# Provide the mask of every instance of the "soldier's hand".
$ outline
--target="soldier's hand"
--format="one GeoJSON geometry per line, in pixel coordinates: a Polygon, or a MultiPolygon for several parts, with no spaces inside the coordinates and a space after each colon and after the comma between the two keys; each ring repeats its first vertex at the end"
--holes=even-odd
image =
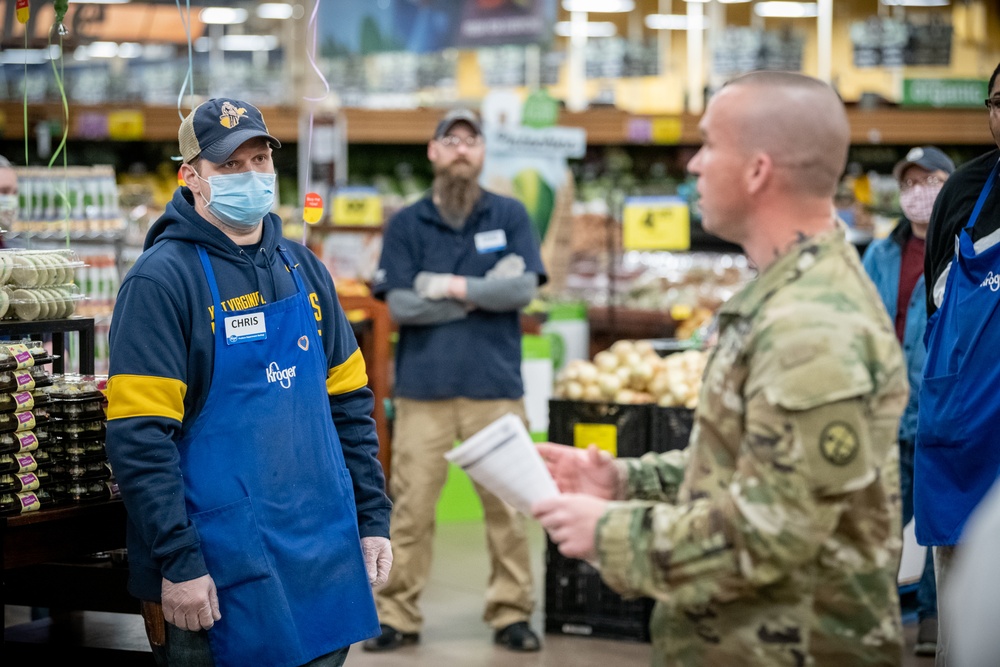
{"type": "Polygon", "coordinates": [[[560,491],[564,493],[582,493],[609,500],[617,498],[621,482],[618,470],[611,455],[591,444],[586,450],[574,447],[550,443],[539,443],[537,447],[560,491]]]}
{"type": "Polygon", "coordinates": [[[536,502],[531,509],[533,514],[540,522],[554,543],[558,545],[559,552],[566,557],[594,561],[597,555],[595,547],[595,535],[597,523],[606,510],[607,501],[587,495],[573,494],[563,494],[536,502]]]}
{"type": "Polygon", "coordinates": [[[182,629],[193,631],[211,628],[221,617],[216,586],[211,576],[207,574],[192,580],[175,583],[163,578],[161,588],[161,594],[164,619],[182,629]]]}

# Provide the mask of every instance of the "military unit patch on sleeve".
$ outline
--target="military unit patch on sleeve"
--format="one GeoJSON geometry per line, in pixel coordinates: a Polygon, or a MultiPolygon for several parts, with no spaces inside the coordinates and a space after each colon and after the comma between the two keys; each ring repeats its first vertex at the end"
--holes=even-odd
{"type": "Polygon", "coordinates": [[[860,445],[857,433],[851,425],[845,422],[835,421],[826,426],[821,433],[819,440],[820,451],[823,457],[835,466],[845,466],[853,460],[859,451],[860,445]]]}

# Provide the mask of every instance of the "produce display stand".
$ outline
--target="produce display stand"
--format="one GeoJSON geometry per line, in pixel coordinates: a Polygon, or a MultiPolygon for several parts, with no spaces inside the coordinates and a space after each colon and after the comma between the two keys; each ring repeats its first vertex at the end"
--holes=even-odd
{"type": "MultiPolygon", "coordinates": [[[[104,651],[88,651],[81,644],[80,632],[87,624],[80,622],[83,611],[138,613],[139,605],[126,591],[127,566],[111,564],[111,559],[83,561],[92,555],[125,548],[126,511],[121,500],[57,506],[8,517],[0,517],[3,583],[0,599],[6,605],[21,605],[47,609],[48,617],[25,624],[5,628],[3,651],[5,661],[20,658],[39,664],[52,660],[81,656],[108,657],[104,651]]],[[[53,373],[65,373],[65,334],[79,334],[79,373],[87,375],[94,373],[94,320],[89,318],[71,318],[60,320],[0,322],[0,337],[41,339],[47,335],[52,338],[53,373]]],[[[151,652],[137,651],[139,662],[123,662],[121,652],[114,650],[115,664],[153,664],[151,652]]]]}

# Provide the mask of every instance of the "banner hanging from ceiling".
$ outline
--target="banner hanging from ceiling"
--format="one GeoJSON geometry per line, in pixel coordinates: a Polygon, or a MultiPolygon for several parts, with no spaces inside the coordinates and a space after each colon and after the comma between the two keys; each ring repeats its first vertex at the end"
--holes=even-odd
{"type": "Polygon", "coordinates": [[[556,12],[556,0],[340,0],[321,6],[319,21],[321,56],[333,57],[403,51],[411,53],[430,53],[451,48],[472,48],[512,44],[546,44],[552,39],[556,12]]]}
{"type": "Polygon", "coordinates": [[[950,66],[953,31],[952,25],[936,14],[932,14],[920,21],[910,18],[900,19],[889,17],[872,16],[864,21],[853,23],[850,28],[850,36],[853,49],[854,67],[950,66]]]}

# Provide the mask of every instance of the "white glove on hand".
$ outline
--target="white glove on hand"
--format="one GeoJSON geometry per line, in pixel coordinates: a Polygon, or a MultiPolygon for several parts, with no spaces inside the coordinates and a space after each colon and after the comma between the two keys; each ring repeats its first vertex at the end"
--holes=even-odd
{"type": "Polygon", "coordinates": [[[526,267],[524,259],[519,255],[515,254],[511,254],[500,259],[495,266],[485,273],[486,279],[514,278],[523,275],[526,267]]]}
{"type": "Polygon", "coordinates": [[[392,564],[393,556],[389,539],[383,537],[374,536],[360,538],[366,570],[373,589],[379,588],[386,584],[392,564]]]}
{"type": "Polygon", "coordinates": [[[441,300],[449,298],[450,286],[454,274],[446,274],[427,272],[422,271],[417,274],[414,283],[414,289],[421,298],[432,300],[441,300]]]}
{"type": "Polygon", "coordinates": [[[182,629],[193,631],[211,628],[221,617],[216,586],[210,575],[206,574],[195,579],[177,583],[173,583],[164,578],[161,585],[161,601],[165,620],[182,629]]]}

